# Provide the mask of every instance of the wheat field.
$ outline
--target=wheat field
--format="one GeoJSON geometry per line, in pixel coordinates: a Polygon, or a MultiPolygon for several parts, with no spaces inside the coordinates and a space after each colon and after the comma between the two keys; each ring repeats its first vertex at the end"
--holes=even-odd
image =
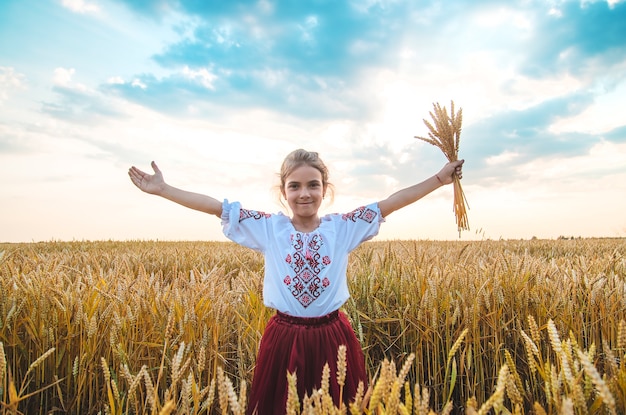
{"type": "MultiPolygon", "coordinates": [[[[348,408],[334,408],[323,387],[302,402],[290,396],[289,413],[442,414],[615,414],[626,413],[626,239],[615,239],[447,242],[433,241],[382,241],[366,243],[353,252],[348,272],[352,297],[344,306],[365,351],[366,364],[372,380],[348,408]]],[[[0,414],[216,414],[243,413],[261,334],[272,312],[261,303],[263,264],[261,255],[231,243],[213,242],[103,241],[0,244],[0,414]]]]}

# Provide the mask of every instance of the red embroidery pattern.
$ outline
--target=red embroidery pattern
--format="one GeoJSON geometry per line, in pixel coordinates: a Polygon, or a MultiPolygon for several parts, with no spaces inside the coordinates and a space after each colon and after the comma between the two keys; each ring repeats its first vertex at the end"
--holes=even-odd
{"type": "Polygon", "coordinates": [[[343,214],[342,217],[343,220],[350,220],[354,222],[358,219],[364,220],[368,223],[372,223],[372,221],[377,217],[377,212],[369,208],[362,206],[349,213],[343,214]]]}
{"type": "Polygon", "coordinates": [[[267,213],[260,211],[250,210],[241,208],[240,213],[239,222],[241,222],[246,219],[251,218],[258,220],[262,218],[269,218],[271,215],[267,213]]]}
{"type": "Polygon", "coordinates": [[[291,237],[292,245],[294,251],[286,256],[285,262],[290,265],[294,273],[294,276],[287,275],[283,281],[294,297],[306,308],[316,300],[325,290],[331,284],[329,279],[325,277],[321,280],[319,275],[325,267],[331,263],[330,257],[326,255],[322,256],[319,251],[324,244],[320,235],[316,234],[310,236],[306,234],[297,233],[291,237]]]}

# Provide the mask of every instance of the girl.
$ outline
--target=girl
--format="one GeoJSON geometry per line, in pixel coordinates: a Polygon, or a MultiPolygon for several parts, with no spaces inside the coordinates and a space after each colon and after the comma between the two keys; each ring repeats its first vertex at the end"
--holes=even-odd
{"type": "Polygon", "coordinates": [[[333,191],[328,179],[328,169],[316,153],[300,149],[292,152],[285,158],[280,171],[280,191],[291,212],[291,217],[282,213],[272,214],[245,209],[237,202],[220,201],[209,196],[182,190],[165,183],[161,172],[155,163],[151,163],[154,174],[150,175],[133,166],[128,172],[132,182],[142,191],[163,197],[186,207],[212,214],[221,218],[224,234],[232,241],[263,253],[265,260],[263,295],[265,305],[276,310],[276,314],[269,320],[261,340],[249,399],[248,414],[284,414],[287,395],[287,372],[296,373],[300,399],[320,387],[323,365],[328,363],[331,370],[330,392],[338,406],[340,396],[336,376],[337,348],[343,344],[347,349],[346,365],[347,371],[343,393],[346,405],[354,398],[359,382],[367,383],[364,355],[353,330],[344,313],[339,310],[349,297],[346,273],[349,253],[363,242],[372,238],[378,233],[380,224],[391,213],[420,199],[439,187],[451,183],[455,174],[461,179],[463,160],[447,163],[438,173],[422,182],[401,190],[382,200],[344,214],[333,214],[319,217],[318,210],[327,193],[333,191]]]}

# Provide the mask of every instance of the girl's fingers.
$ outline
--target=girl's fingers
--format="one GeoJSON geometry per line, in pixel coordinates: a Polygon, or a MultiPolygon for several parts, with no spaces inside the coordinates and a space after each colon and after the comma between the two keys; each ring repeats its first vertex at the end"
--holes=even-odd
{"type": "Polygon", "coordinates": [[[151,167],[152,167],[155,173],[160,173],[160,170],[157,165],[153,160],[151,163],[151,167]]]}

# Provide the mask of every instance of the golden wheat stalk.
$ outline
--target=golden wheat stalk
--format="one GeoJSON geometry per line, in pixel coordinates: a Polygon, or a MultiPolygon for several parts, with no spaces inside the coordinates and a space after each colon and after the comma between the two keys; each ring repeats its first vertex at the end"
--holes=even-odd
{"type": "MultiPolygon", "coordinates": [[[[431,124],[428,120],[424,119],[424,123],[429,130],[428,137],[414,136],[439,148],[450,162],[457,161],[459,146],[462,121],[462,109],[461,107],[455,115],[453,100],[451,103],[450,116],[447,112],[447,109],[438,103],[433,103],[433,111],[429,112],[434,124],[431,124]]],[[[455,214],[459,234],[462,230],[469,230],[469,224],[466,210],[466,206],[469,207],[458,176],[454,175],[453,180],[454,195],[453,210],[455,214]]]]}
{"type": "Polygon", "coordinates": [[[1,387],[3,381],[7,363],[6,356],[2,342],[0,342],[0,385],[1,387]]]}

